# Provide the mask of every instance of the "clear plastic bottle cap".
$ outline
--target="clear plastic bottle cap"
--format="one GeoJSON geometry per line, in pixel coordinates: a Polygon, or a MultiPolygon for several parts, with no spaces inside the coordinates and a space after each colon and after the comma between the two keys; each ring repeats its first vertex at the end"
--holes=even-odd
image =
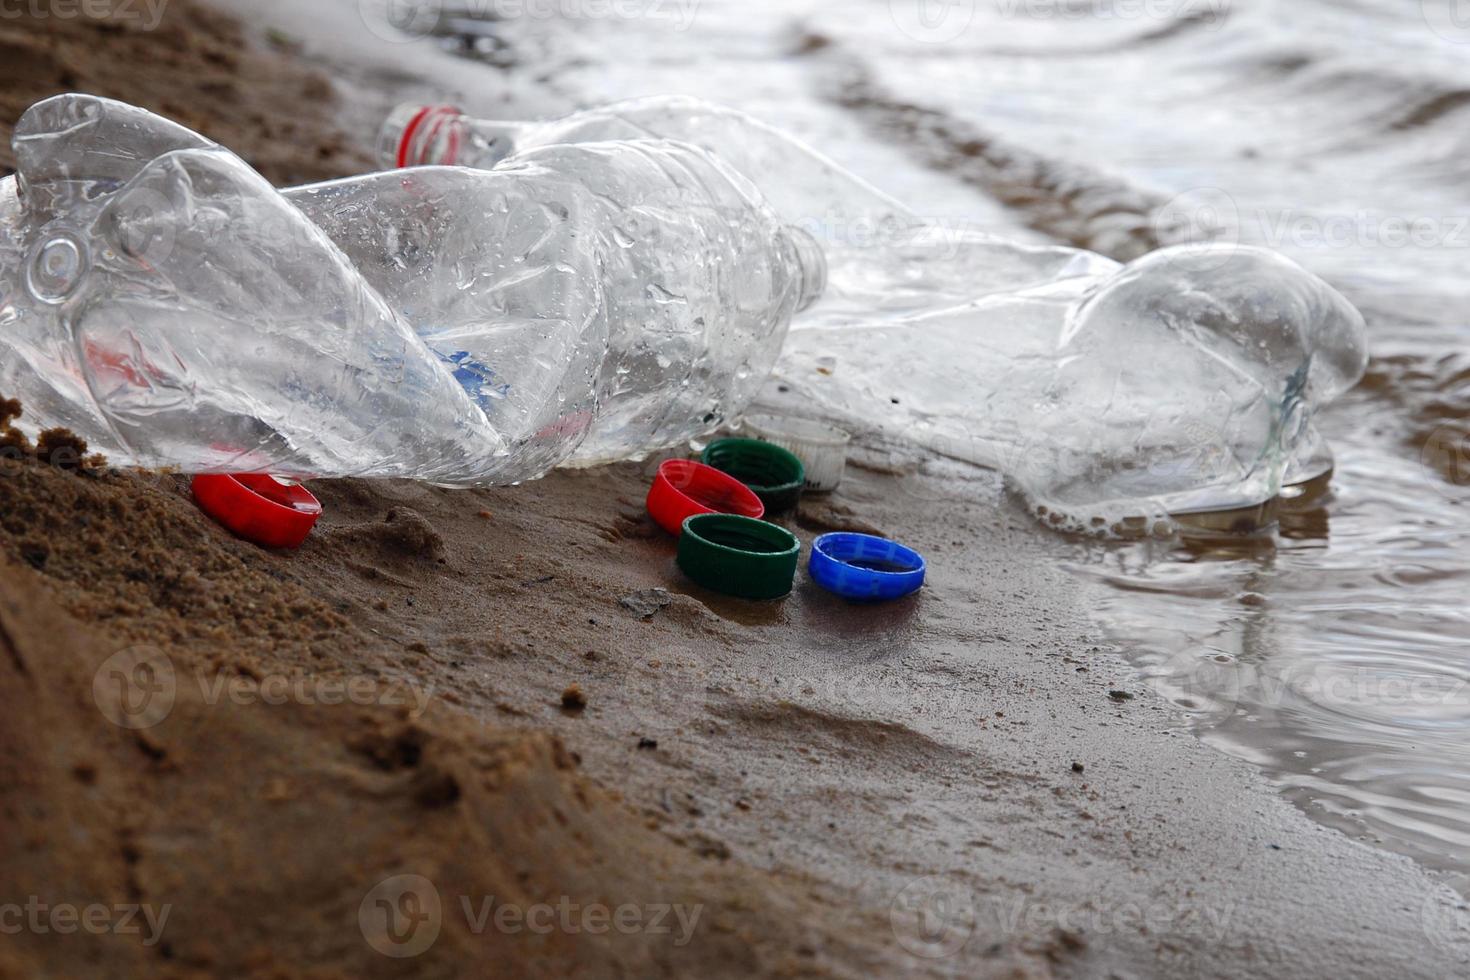
{"type": "Polygon", "coordinates": [[[836,489],[843,476],[850,433],[833,425],[806,418],[756,414],[744,417],[744,428],[754,437],[786,449],[800,459],[805,469],[805,490],[817,492],[827,492],[836,489]]]}

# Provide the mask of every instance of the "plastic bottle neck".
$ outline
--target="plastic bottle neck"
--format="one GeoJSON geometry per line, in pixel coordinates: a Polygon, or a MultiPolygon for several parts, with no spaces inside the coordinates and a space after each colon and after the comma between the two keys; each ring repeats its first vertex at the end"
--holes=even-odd
{"type": "Polygon", "coordinates": [[[818,301],[825,291],[827,283],[827,264],[825,254],[821,246],[811,234],[794,225],[786,225],[785,230],[794,250],[800,278],[800,298],[795,312],[804,311],[818,301]]]}
{"type": "Polygon", "coordinates": [[[380,131],[378,157],[380,165],[390,168],[436,165],[488,168],[514,151],[517,135],[524,126],[520,123],[475,120],[450,105],[409,105],[401,105],[391,113],[380,131]]]}

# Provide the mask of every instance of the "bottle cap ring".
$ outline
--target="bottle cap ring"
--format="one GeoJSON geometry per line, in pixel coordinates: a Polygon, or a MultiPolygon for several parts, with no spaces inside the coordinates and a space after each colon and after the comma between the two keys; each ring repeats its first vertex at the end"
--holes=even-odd
{"type": "Polygon", "coordinates": [[[749,487],[762,501],[768,513],[788,509],[797,503],[805,477],[802,461],[785,448],[755,439],[726,438],[712,442],[704,451],[701,458],[704,463],[736,478],[749,487]]]}
{"type": "Polygon", "coordinates": [[[816,420],[794,417],[759,415],[745,416],[743,424],[751,436],[787,449],[803,462],[807,492],[829,492],[837,488],[844,474],[847,450],[852,435],[844,430],[816,420]]]}
{"type": "Polygon", "coordinates": [[[295,548],[301,545],[322,513],[322,506],[315,496],[303,486],[283,483],[268,474],[203,474],[195,476],[192,482],[192,491],[197,503],[204,512],[239,537],[269,548],[295,548]]]}
{"type": "Polygon", "coordinates": [[[718,513],[735,514],[757,519],[765,514],[764,504],[751,490],[735,478],[699,462],[686,459],[669,459],[660,464],[649,490],[646,501],[647,510],[657,523],[671,534],[680,535],[686,518],[697,514],[718,513]]]}
{"type": "Polygon", "coordinates": [[[401,168],[430,164],[453,165],[457,159],[461,139],[457,123],[461,113],[458,107],[451,105],[424,105],[417,110],[409,120],[400,137],[395,156],[396,168],[401,168]]]}
{"type": "Polygon", "coordinates": [[[808,567],[808,574],[819,586],[844,598],[855,601],[880,601],[900,598],[916,591],[925,583],[926,563],[917,552],[896,542],[872,535],[848,532],[834,532],[821,535],[814,540],[808,567]]]}
{"type": "Polygon", "coordinates": [[[678,546],[676,561],[684,574],[697,584],[716,592],[747,599],[775,599],[787,595],[792,589],[799,558],[800,542],[790,531],[768,522],[738,515],[710,513],[691,516],[684,523],[678,546]]]}

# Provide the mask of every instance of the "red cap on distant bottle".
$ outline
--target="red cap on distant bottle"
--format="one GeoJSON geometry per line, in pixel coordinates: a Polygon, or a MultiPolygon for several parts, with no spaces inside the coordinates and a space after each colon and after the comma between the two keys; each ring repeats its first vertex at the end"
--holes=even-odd
{"type": "Polygon", "coordinates": [[[205,474],[194,477],[192,490],[197,503],[204,512],[238,536],[266,547],[277,548],[295,548],[301,545],[324,510],[320,502],[303,486],[284,483],[267,474],[205,474]]]}
{"type": "Polygon", "coordinates": [[[457,160],[460,141],[460,129],[457,122],[462,113],[458,107],[450,105],[427,105],[420,108],[407,123],[400,138],[396,156],[396,166],[400,168],[428,164],[453,165],[457,160]],[[437,144],[443,138],[444,146],[439,152],[431,154],[426,151],[437,144]]]}

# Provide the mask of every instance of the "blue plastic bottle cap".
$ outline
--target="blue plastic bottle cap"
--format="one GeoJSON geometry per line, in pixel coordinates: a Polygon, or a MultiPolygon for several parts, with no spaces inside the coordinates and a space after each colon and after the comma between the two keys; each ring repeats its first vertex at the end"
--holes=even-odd
{"type": "Polygon", "coordinates": [[[813,543],[808,568],[809,575],[819,586],[849,600],[862,601],[878,601],[899,598],[917,591],[924,583],[926,567],[924,559],[915,551],[896,542],[872,535],[847,532],[834,532],[819,536],[813,543]]]}

